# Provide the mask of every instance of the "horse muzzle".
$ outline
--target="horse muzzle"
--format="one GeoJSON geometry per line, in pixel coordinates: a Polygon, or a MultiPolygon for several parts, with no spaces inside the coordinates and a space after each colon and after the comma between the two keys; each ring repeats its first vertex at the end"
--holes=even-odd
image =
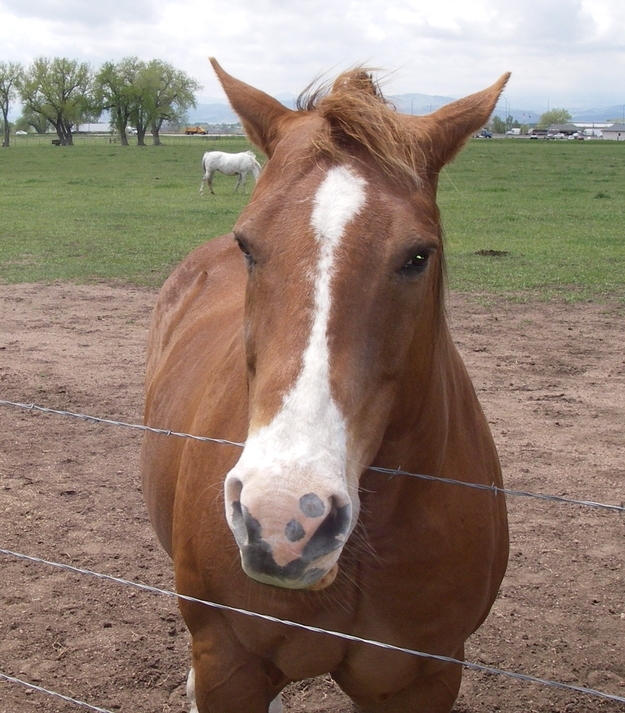
{"type": "Polygon", "coordinates": [[[251,479],[244,485],[232,471],[226,480],[226,508],[228,522],[240,550],[242,567],[248,576],[263,583],[289,589],[322,589],[333,583],[338,569],[337,561],[352,529],[352,504],[346,492],[323,492],[319,489],[300,495],[274,488],[274,492],[251,479]]]}

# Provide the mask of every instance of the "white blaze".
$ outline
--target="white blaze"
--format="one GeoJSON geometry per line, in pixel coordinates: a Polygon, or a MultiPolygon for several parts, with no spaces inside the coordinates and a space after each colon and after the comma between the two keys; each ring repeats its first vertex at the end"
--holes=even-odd
{"type": "MultiPolygon", "coordinates": [[[[314,200],[311,223],[319,249],[314,290],[314,316],[308,343],[304,352],[302,369],[291,391],[285,396],[281,409],[270,423],[249,436],[241,457],[234,471],[245,480],[245,472],[254,471],[254,481],[261,474],[261,480],[277,475],[296,476],[306,470],[308,478],[314,471],[317,486],[325,481],[328,486],[338,478],[345,484],[345,471],[347,434],[345,421],[331,394],[329,360],[328,325],[332,303],[331,286],[336,253],[347,225],[359,212],[365,201],[365,181],[343,166],[330,169],[318,189],[314,200]]],[[[281,478],[273,487],[290,486],[281,478]]]]}

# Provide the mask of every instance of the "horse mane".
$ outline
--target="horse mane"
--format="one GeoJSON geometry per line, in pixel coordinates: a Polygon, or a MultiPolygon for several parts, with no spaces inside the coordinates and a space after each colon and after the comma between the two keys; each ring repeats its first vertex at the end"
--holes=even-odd
{"type": "Polygon", "coordinates": [[[422,177],[427,168],[426,154],[418,143],[419,134],[383,95],[379,85],[374,79],[370,70],[361,66],[343,73],[331,84],[309,85],[297,100],[297,107],[300,111],[315,112],[325,120],[323,127],[313,139],[314,149],[336,161],[353,154],[354,145],[362,147],[391,179],[417,187],[422,184],[422,177]]]}

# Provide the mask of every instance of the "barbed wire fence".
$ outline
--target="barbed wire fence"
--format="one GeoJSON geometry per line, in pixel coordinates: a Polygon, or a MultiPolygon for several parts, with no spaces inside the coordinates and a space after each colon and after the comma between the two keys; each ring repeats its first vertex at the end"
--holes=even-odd
{"type": "MultiPolygon", "coordinates": [[[[609,701],[625,704],[625,696],[620,696],[584,686],[578,686],[452,658],[423,652],[307,625],[192,597],[157,587],[53,561],[3,548],[0,548],[0,555],[52,567],[76,574],[93,577],[121,585],[135,588],[158,595],[182,599],[244,616],[259,618],[280,625],[294,627],[315,633],[336,637],[350,641],[423,658],[459,664],[467,669],[582,694],[609,701]]],[[[612,504],[568,498],[554,495],[507,489],[492,485],[476,484],[423,474],[412,473],[398,469],[372,467],[368,469],[394,477],[403,476],[445,483],[450,485],[474,488],[515,497],[522,497],[563,504],[602,509],[622,515],[625,511],[625,504],[612,504]]],[[[109,426],[132,429],[167,436],[189,439],[242,448],[243,443],[223,439],[184,433],[79,413],[0,399],[0,405],[44,414],[61,416],[109,426]]],[[[106,709],[50,690],[0,671],[0,680],[22,686],[100,713],[113,713],[106,709]]]]}
{"type": "MultiPolygon", "coordinates": [[[[394,476],[405,476],[487,491],[512,496],[530,498],[566,504],[590,507],[625,513],[625,503],[617,504],[609,504],[592,501],[573,499],[555,495],[515,490],[477,483],[472,483],[446,478],[424,474],[411,473],[400,469],[392,469],[370,466],[367,470],[394,476]]],[[[103,418],[75,412],[44,407],[38,405],[16,402],[0,399],[0,406],[10,406],[38,413],[57,415],[96,423],[163,435],[243,448],[245,443],[218,438],[196,435],[121,421],[103,418]]]]}

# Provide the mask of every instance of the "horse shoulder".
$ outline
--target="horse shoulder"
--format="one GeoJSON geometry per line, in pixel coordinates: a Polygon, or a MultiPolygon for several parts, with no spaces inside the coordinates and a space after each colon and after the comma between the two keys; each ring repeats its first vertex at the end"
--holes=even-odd
{"type": "MultiPolygon", "coordinates": [[[[218,390],[219,384],[230,383],[232,392],[236,390],[234,384],[240,382],[240,391],[244,390],[245,368],[242,331],[245,273],[240,254],[230,235],[208,243],[195,250],[177,267],[163,287],[157,301],[148,340],[146,382],[145,423],[152,427],[187,433],[196,432],[213,401],[203,399],[208,389],[218,390]]],[[[190,441],[148,433],[145,437],[142,449],[141,466],[144,494],[151,520],[164,547],[171,554],[172,546],[173,509],[181,463],[190,441]]],[[[225,435],[214,431],[202,430],[205,435],[225,435]]]]}

